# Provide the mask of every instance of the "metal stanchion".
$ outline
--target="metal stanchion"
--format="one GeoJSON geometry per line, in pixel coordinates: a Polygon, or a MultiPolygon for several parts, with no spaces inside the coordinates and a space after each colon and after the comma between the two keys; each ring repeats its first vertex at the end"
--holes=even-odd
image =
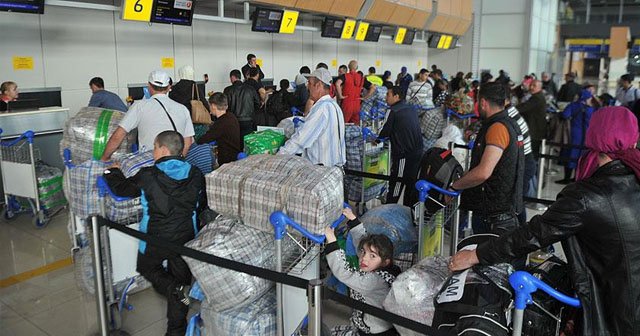
{"type": "MultiPolygon", "coordinates": [[[[546,160],[544,157],[540,157],[538,169],[538,181],[536,193],[536,198],[542,199],[542,193],[545,175],[544,173],[545,169],[546,160]]],[[[547,148],[546,141],[547,140],[543,139],[541,144],[540,151],[542,155],[547,154],[547,148]]],[[[542,204],[537,204],[535,209],[539,211],[544,211],[548,207],[542,204]]]]}
{"type": "Polygon", "coordinates": [[[98,220],[96,216],[91,217],[93,241],[93,255],[94,259],[93,261],[95,280],[95,293],[97,308],[99,332],[101,336],[105,336],[109,335],[107,307],[105,297],[105,293],[103,273],[102,260],[101,256],[102,250],[101,245],[100,228],[98,224],[98,220]]]}
{"type": "Polygon", "coordinates": [[[309,281],[308,290],[308,302],[309,306],[308,317],[308,336],[321,336],[322,324],[322,280],[318,279],[314,279],[309,281]]]}
{"type": "MultiPolygon", "coordinates": [[[[282,304],[283,300],[283,285],[280,283],[276,283],[276,293],[278,305],[276,320],[277,332],[277,336],[284,336],[284,325],[282,304]]],[[[282,273],[283,269],[282,250],[282,239],[285,234],[279,235],[276,232],[275,248],[276,246],[276,271],[282,273]]]]}
{"type": "Polygon", "coordinates": [[[459,198],[454,199],[454,205],[456,209],[455,212],[453,219],[451,230],[451,235],[450,256],[454,256],[457,251],[458,238],[459,230],[460,219],[459,198]]]}

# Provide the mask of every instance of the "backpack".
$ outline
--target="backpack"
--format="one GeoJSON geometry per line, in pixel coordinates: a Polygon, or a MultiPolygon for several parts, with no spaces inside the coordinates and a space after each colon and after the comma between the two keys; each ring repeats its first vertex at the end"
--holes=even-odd
{"type": "MultiPolygon", "coordinates": [[[[455,158],[450,150],[433,147],[428,150],[422,157],[418,176],[418,180],[425,180],[438,186],[445,189],[451,186],[453,182],[461,177],[463,172],[463,168],[455,158]]],[[[434,214],[444,206],[444,195],[441,194],[434,190],[431,190],[425,203],[425,207],[428,214],[434,214]]],[[[410,193],[415,198],[411,204],[418,203],[417,193],[410,193]]]]}
{"type": "Polygon", "coordinates": [[[288,103],[285,99],[285,94],[282,90],[278,91],[271,95],[267,101],[265,110],[268,126],[275,126],[283,119],[291,115],[289,111],[290,107],[288,103]]]}
{"type": "MultiPolygon", "coordinates": [[[[440,330],[463,336],[482,336],[486,335],[499,336],[506,336],[510,335],[509,327],[512,302],[512,294],[508,279],[513,270],[512,265],[504,263],[490,266],[477,266],[462,272],[458,272],[450,276],[436,296],[435,302],[435,311],[432,326],[440,330]]],[[[498,235],[476,235],[461,241],[458,246],[467,246],[491,239],[497,239],[498,235]]]]}

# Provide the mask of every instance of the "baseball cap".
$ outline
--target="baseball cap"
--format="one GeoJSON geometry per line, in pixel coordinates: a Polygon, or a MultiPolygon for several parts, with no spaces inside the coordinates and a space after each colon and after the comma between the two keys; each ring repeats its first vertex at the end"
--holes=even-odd
{"type": "Polygon", "coordinates": [[[310,77],[314,77],[321,81],[322,82],[327,85],[331,85],[332,80],[332,76],[328,70],[323,68],[320,68],[315,70],[310,74],[305,74],[305,77],[310,78],[310,77]]]}
{"type": "Polygon", "coordinates": [[[153,70],[149,75],[148,81],[149,83],[159,87],[164,87],[162,88],[169,86],[171,82],[171,78],[170,77],[165,71],[159,70],[153,70]]]}

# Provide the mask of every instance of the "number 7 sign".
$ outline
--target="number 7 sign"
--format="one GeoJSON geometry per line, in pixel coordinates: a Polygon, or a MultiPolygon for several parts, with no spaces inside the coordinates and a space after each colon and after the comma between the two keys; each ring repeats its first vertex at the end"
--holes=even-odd
{"type": "Polygon", "coordinates": [[[295,31],[299,14],[299,12],[295,11],[293,11],[285,10],[283,16],[280,28],[279,33],[288,34],[293,34],[295,31]]]}

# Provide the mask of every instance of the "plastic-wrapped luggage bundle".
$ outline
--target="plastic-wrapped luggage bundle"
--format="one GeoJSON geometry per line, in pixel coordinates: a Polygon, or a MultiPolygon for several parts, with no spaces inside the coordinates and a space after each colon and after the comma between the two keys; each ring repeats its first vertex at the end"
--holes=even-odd
{"type": "Polygon", "coordinates": [[[265,131],[255,132],[244,136],[244,150],[248,155],[265,154],[275,154],[282,145],[284,145],[286,139],[285,135],[272,130],[263,130],[265,131]]]}
{"type": "MultiPolygon", "coordinates": [[[[390,291],[384,301],[383,306],[386,310],[424,324],[431,325],[435,311],[434,304],[434,299],[440,290],[443,284],[449,275],[448,267],[448,260],[440,256],[426,258],[416,265],[399,275],[394,282],[390,291]]],[[[396,326],[397,331],[403,336],[412,335],[419,335],[415,332],[398,326],[396,326]]]]}
{"type": "Polygon", "coordinates": [[[397,256],[404,253],[417,253],[417,244],[418,238],[416,228],[413,222],[412,214],[410,208],[399,204],[386,204],[371,209],[362,216],[361,220],[366,230],[367,234],[383,234],[391,240],[394,246],[394,255],[397,256]]]}
{"type": "MultiPolygon", "coordinates": [[[[124,201],[117,201],[108,193],[104,196],[105,210],[105,216],[110,220],[122,224],[129,224],[139,222],[142,216],[142,206],[139,197],[124,201]]],[[[138,173],[140,169],[154,165],[153,152],[150,151],[146,152],[129,154],[120,161],[120,168],[126,178],[133,176],[138,173]]]]}
{"type": "Polygon", "coordinates": [[[284,134],[287,139],[291,138],[295,132],[296,130],[295,123],[294,125],[293,119],[297,117],[289,117],[280,121],[277,126],[278,128],[282,128],[284,130],[284,134]]]}
{"type": "MultiPolygon", "coordinates": [[[[364,154],[364,145],[361,128],[359,126],[347,125],[345,129],[346,155],[346,163],[345,168],[350,170],[365,171],[365,165],[376,160],[380,160],[379,156],[382,154],[382,150],[377,150],[367,154],[366,158],[364,154]]],[[[349,175],[345,175],[344,181],[347,198],[352,201],[368,201],[380,195],[385,187],[385,182],[378,180],[365,179],[364,200],[362,196],[362,188],[363,178],[349,175]]],[[[378,173],[376,170],[374,173],[378,173]]]]}
{"type": "Polygon", "coordinates": [[[277,331],[276,316],[277,303],[276,299],[275,290],[271,290],[250,304],[244,306],[223,311],[216,311],[209,303],[206,299],[201,306],[201,314],[206,336],[243,335],[248,335],[275,336],[277,331]]]}
{"type": "Polygon", "coordinates": [[[64,196],[63,187],[63,181],[61,169],[40,163],[36,165],[36,171],[39,200],[42,208],[46,210],[50,210],[63,205],[68,204],[64,196]]]}
{"type": "Polygon", "coordinates": [[[246,224],[260,230],[273,233],[273,228],[269,221],[269,217],[274,211],[281,210],[314,234],[319,234],[336,219],[340,216],[343,202],[342,172],[339,168],[314,165],[307,160],[296,156],[272,155],[255,155],[242,160],[226,164],[206,176],[208,203],[210,208],[226,216],[240,216],[246,224]]]}
{"type": "MultiPolygon", "coordinates": [[[[124,116],[124,112],[92,107],[83,107],[80,111],[68,120],[65,125],[63,136],[60,146],[61,154],[65,148],[69,148],[71,152],[73,161],[76,163],[84,162],[92,159],[99,160],[103,154],[106,144],[110,137],[115,131],[124,116]]],[[[126,136],[123,142],[115,153],[113,157],[116,158],[120,155],[130,152],[131,143],[126,136]]]]}
{"type": "Polygon", "coordinates": [[[102,175],[108,164],[101,161],[95,161],[91,160],[67,169],[69,173],[65,175],[63,186],[65,195],[69,202],[70,208],[73,214],[81,218],[87,218],[93,215],[101,214],[100,199],[96,181],[98,177],[102,175]],[[67,180],[67,176],[70,178],[67,180]]]}
{"type": "MultiPolygon", "coordinates": [[[[275,249],[273,234],[262,232],[242,224],[241,220],[237,218],[227,218],[221,217],[205,226],[195,239],[185,244],[187,247],[223,258],[229,259],[255,266],[274,269],[275,249]]],[[[193,275],[200,285],[207,299],[209,308],[218,311],[240,307],[250,304],[270,290],[273,286],[272,282],[263,279],[184,257],[193,275]]]]}

